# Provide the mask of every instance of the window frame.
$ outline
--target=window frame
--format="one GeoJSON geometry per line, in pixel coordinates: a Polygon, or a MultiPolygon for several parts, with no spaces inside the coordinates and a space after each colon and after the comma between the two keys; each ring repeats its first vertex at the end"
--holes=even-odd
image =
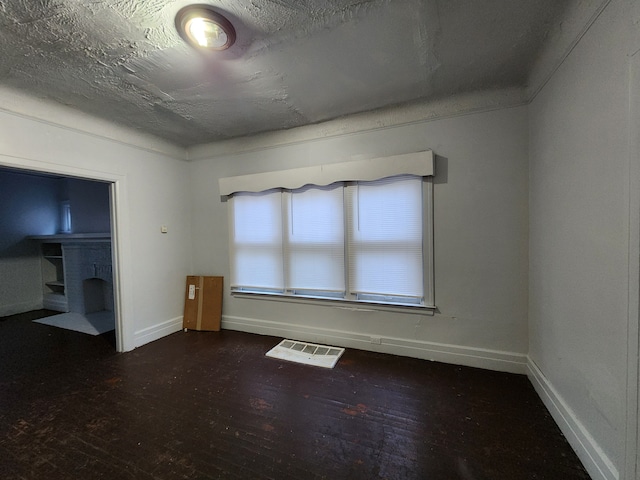
{"type": "MultiPolygon", "coordinates": [[[[333,183],[347,184],[352,182],[377,180],[389,177],[408,175],[421,176],[422,194],[422,259],[423,295],[421,304],[390,303],[381,301],[381,297],[355,299],[347,296],[349,287],[347,283],[344,297],[308,295],[306,291],[287,291],[286,278],[282,290],[231,287],[231,297],[329,306],[356,311],[398,311],[406,313],[435,314],[434,263],[434,193],[433,188],[434,156],[431,150],[412,153],[352,162],[313,166],[281,171],[276,171],[218,179],[221,198],[223,202],[237,193],[256,193],[274,189],[294,191],[306,185],[327,186],[333,183]]],[[[229,252],[232,253],[233,213],[229,207],[229,252]]],[[[345,281],[348,282],[348,266],[347,237],[345,232],[344,244],[345,252],[345,281]]],[[[282,227],[289,222],[285,214],[286,205],[282,202],[282,227]]],[[[347,208],[343,203],[345,228],[347,228],[347,208]]],[[[285,242],[283,237],[283,250],[285,242]]]]}
{"type": "MultiPolygon", "coordinates": [[[[385,307],[385,310],[397,310],[405,312],[409,310],[423,311],[436,309],[434,298],[434,264],[433,257],[434,253],[433,202],[433,182],[432,177],[421,177],[422,197],[422,260],[423,292],[422,303],[416,304],[382,301],[383,295],[357,295],[350,292],[347,283],[343,297],[339,292],[340,297],[332,295],[335,293],[326,291],[327,295],[319,295],[307,294],[304,289],[289,289],[286,285],[287,281],[285,277],[283,289],[274,289],[230,286],[231,296],[239,298],[257,298],[288,301],[301,301],[302,303],[331,304],[342,306],[348,305],[372,307],[385,307]]],[[[282,200],[282,227],[287,229],[288,219],[286,215],[286,200],[282,200]]],[[[344,246],[345,250],[345,276],[348,276],[348,259],[346,233],[345,234],[344,246]]],[[[233,215],[229,215],[230,241],[234,222],[233,215]]],[[[344,217],[345,228],[347,228],[347,218],[346,211],[344,217]]],[[[283,234],[283,248],[286,241],[283,234]]],[[[342,206],[346,210],[346,206],[342,206]]]]}
{"type": "Polygon", "coordinates": [[[60,211],[60,233],[68,234],[73,232],[73,228],[71,202],[68,200],[64,200],[59,203],[60,211]]]}
{"type": "MultiPolygon", "coordinates": [[[[345,187],[345,255],[346,273],[348,286],[346,294],[346,298],[356,301],[366,301],[364,297],[370,297],[369,301],[375,301],[387,304],[393,304],[413,306],[421,306],[429,303],[425,288],[424,274],[425,256],[429,247],[425,244],[425,218],[424,214],[425,186],[425,177],[418,177],[414,175],[398,175],[377,180],[382,182],[381,189],[385,184],[410,180],[420,180],[420,197],[423,203],[419,205],[421,216],[420,221],[422,229],[420,233],[421,240],[420,249],[420,254],[422,262],[421,274],[422,292],[422,298],[410,295],[374,293],[359,291],[356,284],[360,281],[351,278],[353,271],[353,261],[363,251],[358,249],[358,245],[367,245],[376,250],[376,242],[360,242],[351,237],[356,231],[355,225],[361,223],[351,207],[355,205],[354,198],[358,198],[357,202],[360,206],[359,193],[360,187],[359,182],[350,182],[345,187]],[[393,298],[400,299],[405,298],[413,300],[407,302],[395,301],[383,301],[384,298],[393,298]],[[421,299],[418,304],[415,299],[421,299]],[[346,201],[349,197],[349,205],[346,201]]],[[[370,187],[372,182],[362,182],[364,188],[370,187]]],[[[392,250],[402,253],[403,248],[392,250]]]]}

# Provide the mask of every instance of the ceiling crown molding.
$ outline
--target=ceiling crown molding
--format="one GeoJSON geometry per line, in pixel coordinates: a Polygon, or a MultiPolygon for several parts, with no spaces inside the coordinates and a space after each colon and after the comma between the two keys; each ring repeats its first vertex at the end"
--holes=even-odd
{"type": "Polygon", "coordinates": [[[533,100],[551,78],[611,1],[612,0],[587,0],[578,2],[572,2],[568,9],[562,22],[554,25],[528,77],[527,96],[529,102],[533,100]]]}
{"type": "Polygon", "coordinates": [[[164,155],[181,160],[186,160],[186,152],[184,148],[150,135],[136,132],[131,129],[78,111],[55,102],[36,98],[19,91],[0,85],[0,110],[8,113],[80,133],[97,137],[147,151],[164,155]]]}
{"type": "Polygon", "coordinates": [[[445,118],[484,112],[523,105],[527,103],[525,90],[520,88],[505,89],[476,92],[457,95],[431,101],[413,103],[355,114],[324,122],[285,130],[281,130],[194,146],[187,148],[187,159],[191,161],[236,154],[318,140],[332,137],[349,135],[419,123],[427,122],[445,118]]]}

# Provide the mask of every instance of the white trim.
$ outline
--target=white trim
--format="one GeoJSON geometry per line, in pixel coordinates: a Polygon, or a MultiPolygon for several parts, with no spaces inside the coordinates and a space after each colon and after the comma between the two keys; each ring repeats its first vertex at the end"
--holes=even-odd
{"type": "MultiPolygon", "coordinates": [[[[639,276],[640,270],[640,93],[637,87],[640,83],[640,54],[636,48],[640,47],[640,35],[637,31],[632,39],[629,67],[629,117],[628,121],[629,141],[629,171],[628,176],[629,202],[628,273],[627,344],[627,377],[625,433],[625,457],[623,470],[625,479],[640,479],[639,435],[640,359],[639,353],[640,347],[640,280],[639,276]]],[[[640,18],[640,5],[636,5],[632,13],[632,25],[640,18]]]]}
{"type": "Polygon", "coordinates": [[[575,2],[569,9],[564,21],[558,24],[547,39],[547,48],[538,54],[538,58],[527,79],[527,104],[531,103],[555,74],[612,0],[591,0],[582,2],[575,2]]]}
{"type": "Polygon", "coordinates": [[[134,349],[133,336],[133,318],[129,319],[129,312],[133,312],[133,296],[129,293],[125,293],[122,286],[129,282],[122,279],[131,278],[131,262],[126,260],[132,258],[128,242],[124,242],[123,238],[128,229],[128,211],[124,183],[124,179],[110,183],[109,189],[111,238],[111,245],[114,304],[115,319],[116,327],[115,331],[116,337],[116,351],[123,352],[134,349]]]}
{"type": "Polygon", "coordinates": [[[293,303],[335,308],[353,311],[366,311],[370,312],[379,311],[433,316],[437,306],[433,305],[405,305],[386,303],[380,303],[372,301],[354,300],[339,298],[321,298],[279,293],[255,292],[232,291],[231,296],[235,298],[293,303]]]}
{"type": "Polygon", "coordinates": [[[435,292],[434,245],[435,241],[434,230],[434,200],[433,177],[427,177],[423,182],[423,286],[425,303],[429,305],[435,305],[435,292]]]}
{"type": "Polygon", "coordinates": [[[549,411],[562,432],[576,453],[593,480],[620,480],[619,472],[611,461],[575,414],[574,412],[531,358],[529,356],[527,365],[528,371],[528,376],[536,391],[549,411]]]}
{"type": "Polygon", "coordinates": [[[282,130],[278,130],[187,147],[187,160],[192,161],[209,159],[229,155],[236,155],[293,145],[308,144],[331,138],[343,138],[372,132],[423,124],[433,121],[523,106],[528,104],[524,88],[511,88],[471,92],[429,101],[416,102],[354,114],[318,123],[282,130]]]}
{"type": "Polygon", "coordinates": [[[182,330],[183,322],[183,316],[179,316],[149,327],[139,330],[134,333],[134,343],[136,348],[146,344],[182,330]]]}
{"type": "Polygon", "coordinates": [[[93,116],[54,102],[36,98],[20,91],[4,86],[0,86],[0,112],[5,112],[13,115],[74,132],[102,139],[146,151],[166,155],[175,159],[186,160],[187,152],[185,148],[153,135],[137,132],[131,128],[124,127],[109,121],[93,116]]]}
{"type": "Polygon", "coordinates": [[[320,165],[308,167],[223,178],[219,179],[220,196],[228,196],[237,192],[262,192],[276,188],[295,189],[311,184],[321,186],[325,186],[342,181],[370,181],[403,174],[422,176],[434,176],[434,164],[433,153],[430,149],[420,152],[349,162],[320,165]]]}
{"type": "Polygon", "coordinates": [[[526,373],[526,354],[452,345],[408,339],[371,335],[332,329],[325,329],[280,322],[251,318],[223,315],[222,322],[223,329],[233,330],[292,339],[359,349],[461,365],[512,373],[522,374],[526,373]]]}

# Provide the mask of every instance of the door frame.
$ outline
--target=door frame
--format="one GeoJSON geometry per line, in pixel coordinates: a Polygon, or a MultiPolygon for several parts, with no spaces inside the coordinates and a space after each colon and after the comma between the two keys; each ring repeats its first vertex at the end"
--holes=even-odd
{"type": "MultiPolygon", "coordinates": [[[[640,49],[640,34],[632,42],[632,48],[629,58],[629,107],[628,111],[629,181],[629,221],[628,288],[627,375],[625,461],[621,478],[628,480],[640,480],[640,458],[637,451],[640,445],[639,410],[640,386],[640,259],[640,49]]],[[[640,17],[640,6],[633,15],[640,17]]]]}
{"type": "Polygon", "coordinates": [[[116,351],[123,352],[135,349],[133,325],[130,321],[133,301],[131,294],[132,289],[128,284],[131,277],[131,254],[128,240],[129,236],[129,224],[127,212],[127,199],[126,176],[117,174],[59,164],[54,164],[37,160],[0,154],[0,166],[28,173],[48,174],[93,181],[108,183],[110,195],[111,243],[112,252],[114,308],[115,322],[116,351]]]}

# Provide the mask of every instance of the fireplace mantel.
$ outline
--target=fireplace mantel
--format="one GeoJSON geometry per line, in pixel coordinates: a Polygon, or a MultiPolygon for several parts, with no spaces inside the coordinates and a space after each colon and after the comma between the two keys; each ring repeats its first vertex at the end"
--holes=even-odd
{"type": "Polygon", "coordinates": [[[111,242],[111,233],[73,233],[71,234],[64,234],[42,235],[31,236],[28,238],[44,242],[66,243],[89,242],[111,242]]]}
{"type": "Polygon", "coordinates": [[[111,243],[110,233],[86,233],[84,234],[63,234],[30,236],[29,238],[41,244],[41,257],[43,281],[43,307],[57,311],[87,314],[104,310],[113,311],[113,281],[111,243]]]}

